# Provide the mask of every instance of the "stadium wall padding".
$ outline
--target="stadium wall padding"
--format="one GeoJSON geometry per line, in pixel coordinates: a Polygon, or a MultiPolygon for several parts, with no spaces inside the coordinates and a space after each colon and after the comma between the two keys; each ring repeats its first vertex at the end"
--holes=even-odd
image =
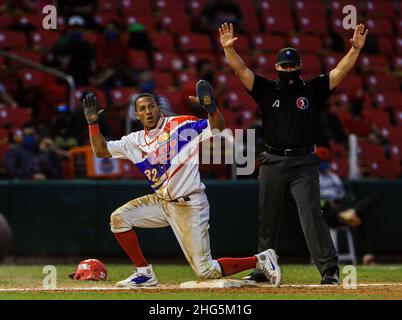
{"type": "MultiPolygon", "coordinates": [[[[0,212],[8,219],[13,231],[12,255],[23,255],[108,256],[124,256],[123,252],[118,246],[110,230],[109,221],[110,214],[117,208],[130,200],[151,192],[150,187],[143,181],[81,180],[69,181],[0,181],[0,212]]],[[[239,180],[237,181],[206,181],[207,193],[211,209],[210,214],[210,237],[213,256],[235,256],[255,254],[257,247],[257,231],[258,185],[256,180],[239,180]]],[[[402,211],[398,200],[402,195],[402,181],[365,181],[346,181],[346,187],[358,197],[375,193],[380,196],[380,200],[370,215],[367,225],[369,244],[373,252],[381,254],[400,254],[402,250],[402,211]]],[[[308,257],[308,253],[294,202],[291,201],[281,224],[278,253],[283,256],[303,256],[308,257]]],[[[181,256],[181,250],[170,228],[158,229],[136,229],[144,253],[148,256],[181,256]]],[[[357,241],[358,250],[360,245],[357,241]]]]}

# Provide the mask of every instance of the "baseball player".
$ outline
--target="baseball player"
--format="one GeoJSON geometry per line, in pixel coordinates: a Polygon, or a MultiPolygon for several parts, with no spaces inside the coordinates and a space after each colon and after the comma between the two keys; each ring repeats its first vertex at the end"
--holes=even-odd
{"type": "Polygon", "coordinates": [[[132,275],[116,284],[121,287],[140,287],[157,285],[158,281],[152,267],[145,258],[141,250],[133,227],[146,228],[171,227],[192,269],[200,279],[214,279],[255,268],[263,273],[276,288],[281,283],[281,273],[275,250],[269,249],[251,257],[241,258],[222,258],[215,260],[211,256],[209,236],[209,204],[205,192],[205,186],[201,183],[198,164],[193,160],[198,157],[198,146],[199,142],[212,136],[212,129],[224,130],[224,120],[215,103],[212,88],[208,82],[201,80],[196,85],[197,97],[189,97],[194,102],[199,102],[208,113],[208,119],[198,119],[192,116],[165,117],[161,112],[156,98],[150,94],[140,94],[134,102],[135,114],[144,126],[144,130],[129,134],[116,141],[106,141],[100,132],[97,122],[100,112],[94,94],[88,94],[83,101],[85,115],[89,125],[89,131],[92,148],[98,158],[110,158],[129,159],[141,170],[154,192],[148,195],[130,201],[113,212],[111,216],[111,229],[120,245],[129,257],[137,269],[132,275]]]}

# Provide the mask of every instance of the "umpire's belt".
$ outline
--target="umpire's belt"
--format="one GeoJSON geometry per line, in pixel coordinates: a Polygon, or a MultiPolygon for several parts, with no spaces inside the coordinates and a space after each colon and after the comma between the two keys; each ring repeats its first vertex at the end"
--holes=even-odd
{"type": "Polygon", "coordinates": [[[302,156],[314,152],[314,146],[307,147],[291,148],[277,148],[266,145],[266,149],[269,154],[277,155],[282,156],[287,156],[291,157],[294,156],[302,156]]]}

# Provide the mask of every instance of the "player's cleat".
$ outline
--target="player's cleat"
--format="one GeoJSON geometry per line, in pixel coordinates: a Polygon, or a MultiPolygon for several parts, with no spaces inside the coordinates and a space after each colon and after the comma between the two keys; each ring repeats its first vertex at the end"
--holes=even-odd
{"type": "Polygon", "coordinates": [[[274,250],[273,249],[269,249],[256,255],[257,261],[256,269],[261,272],[270,280],[273,287],[279,287],[281,283],[281,271],[279,266],[277,262],[278,258],[274,250]]]}
{"type": "Polygon", "coordinates": [[[207,81],[203,80],[199,80],[196,85],[196,90],[197,96],[201,105],[208,113],[212,115],[217,109],[216,103],[213,94],[213,90],[211,86],[207,81]]]}
{"type": "Polygon", "coordinates": [[[248,276],[242,278],[243,280],[247,280],[254,281],[258,283],[264,282],[268,282],[269,280],[261,271],[257,270],[253,270],[248,276]]]}
{"type": "Polygon", "coordinates": [[[326,285],[338,285],[339,283],[339,269],[340,268],[336,267],[329,270],[325,271],[322,277],[321,284],[326,285]]]}
{"type": "Polygon", "coordinates": [[[135,273],[126,279],[116,283],[116,286],[121,287],[146,287],[155,286],[159,283],[152,269],[152,265],[148,265],[147,267],[139,267],[135,273]]]}

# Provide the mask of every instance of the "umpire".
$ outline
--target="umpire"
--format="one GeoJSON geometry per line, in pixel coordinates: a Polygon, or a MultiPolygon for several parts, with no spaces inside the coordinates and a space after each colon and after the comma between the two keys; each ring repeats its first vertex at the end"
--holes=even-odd
{"type": "MultiPolygon", "coordinates": [[[[228,63],[260,108],[263,122],[263,133],[266,144],[266,152],[262,159],[259,177],[260,192],[259,219],[259,251],[269,248],[276,248],[281,218],[286,206],[287,194],[291,195],[296,203],[304,235],[312,258],[322,277],[321,284],[338,284],[339,276],[338,257],[330,236],[329,230],[321,213],[318,169],[319,159],[314,151],[318,134],[320,109],[324,106],[331,93],[340,83],[355,64],[368,32],[362,24],[358,25],[350,42],[352,47],[336,67],[328,73],[305,81],[300,78],[301,57],[297,50],[292,48],[284,48],[277,54],[275,67],[278,74],[278,80],[272,81],[253,73],[235,51],[233,44],[238,39],[233,37],[233,26],[224,22],[219,29],[221,44],[224,50],[228,63]]],[[[259,282],[268,280],[260,273],[255,270],[249,277],[259,282]]]]}

